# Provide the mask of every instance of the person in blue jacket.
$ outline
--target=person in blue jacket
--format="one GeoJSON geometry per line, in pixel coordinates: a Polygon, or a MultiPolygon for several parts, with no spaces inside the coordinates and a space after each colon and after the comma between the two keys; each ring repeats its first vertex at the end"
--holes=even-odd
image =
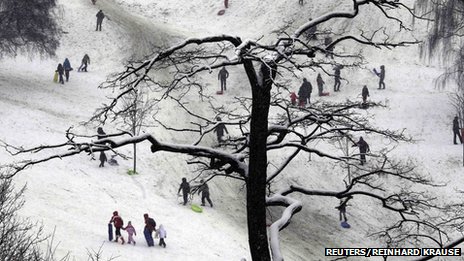
{"type": "Polygon", "coordinates": [[[63,66],[65,74],[66,80],[68,83],[69,79],[69,73],[72,69],[73,70],[71,66],[70,62],[68,58],[65,58],[64,63],[63,61],[63,66]]]}

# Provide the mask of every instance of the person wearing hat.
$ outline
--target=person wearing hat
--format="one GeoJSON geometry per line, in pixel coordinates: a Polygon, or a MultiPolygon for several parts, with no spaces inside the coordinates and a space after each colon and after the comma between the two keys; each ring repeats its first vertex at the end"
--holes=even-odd
{"type": "Polygon", "coordinates": [[[115,228],[116,240],[115,238],[114,242],[118,242],[118,240],[120,237],[123,245],[125,243],[125,241],[121,234],[121,228],[122,228],[124,224],[122,218],[119,216],[118,211],[114,211],[109,223],[113,223],[113,224],[115,228]]]}
{"type": "Polygon", "coordinates": [[[198,196],[201,192],[202,194],[201,198],[202,204],[200,205],[205,206],[205,198],[209,203],[212,208],[213,206],[213,204],[210,198],[209,188],[206,182],[202,179],[200,182],[201,184],[198,190],[198,196]]]}
{"type": "Polygon", "coordinates": [[[154,240],[152,234],[153,231],[156,231],[156,223],[154,219],[150,217],[149,216],[146,212],[144,215],[145,224],[144,231],[144,235],[147,242],[148,247],[154,246],[154,240]]]}

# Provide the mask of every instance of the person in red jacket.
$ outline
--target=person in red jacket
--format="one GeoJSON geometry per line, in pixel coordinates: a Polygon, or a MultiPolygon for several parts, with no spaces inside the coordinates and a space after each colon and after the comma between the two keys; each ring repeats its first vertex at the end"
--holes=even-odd
{"type": "Polygon", "coordinates": [[[122,218],[118,215],[118,211],[114,211],[110,221],[109,223],[113,223],[113,224],[115,228],[116,240],[115,238],[114,242],[118,242],[118,240],[120,237],[123,245],[126,242],[121,234],[121,228],[122,228],[124,224],[122,218]]]}

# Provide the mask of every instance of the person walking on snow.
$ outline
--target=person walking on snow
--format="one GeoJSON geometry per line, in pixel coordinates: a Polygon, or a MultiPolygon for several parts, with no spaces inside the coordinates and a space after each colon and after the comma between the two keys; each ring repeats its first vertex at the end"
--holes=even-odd
{"type": "Polygon", "coordinates": [[[224,123],[221,122],[221,118],[219,117],[216,118],[216,119],[218,122],[217,126],[215,127],[214,132],[216,132],[217,136],[218,143],[222,143],[224,141],[223,136],[224,138],[224,132],[228,134],[228,131],[224,123]]]}
{"type": "Polygon", "coordinates": [[[291,91],[290,96],[291,105],[296,105],[298,96],[294,93],[296,92],[292,92],[291,91]]]}
{"type": "Polygon", "coordinates": [[[96,32],[97,31],[101,31],[102,24],[103,20],[105,17],[105,16],[102,10],[98,10],[100,11],[96,14],[97,20],[96,32]]]}
{"type": "Polygon", "coordinates": [[[167,233],[162,224],[160,224],[159,228],[156,232],[155,234],[155,238],[158,238],[159,236],[159,246],[164,246],[162,247],[166,248],[165,238],[167,237],[167,233]]]}
{"type": "Polygon", "coordinates": [[[456,135],[459,139],[461,144],[463,143],[463,140],[460,132],[460,128],[458,118],[458,116],[455,116],[453,122],[453,126],[454,140],[454,144],[458,144],[456,139],[456,135]]]}
{"type": "Polygon", "coordinates": [[[312,86],[310,82],[308,82],[306,78],[303,78],[303,82],[300,88],[299,89],[298,95],[299,97],[300,106],[303,107],[307,104],[310,104],[310,99],[312,91],[312,86]]]}
{"type": "Polygon", "coordinates": [[[74,69],[71,66],[70,62],[68,58],[65,58],[63,65],[64,70],[65,72],[66,82],[70,81],[69,80],[69,72],[74,69]]]}
{"type": "Polygon", "coordinates": [[[341,75],[341,66],[336,65],[334,69],[334,92],[338,92],[340,88],[341,83],[340,79],[341,79],[340,73],[341,75]]]}
{"type": "Polygon", "coordinates": [[[205,206],[205,198],[209,203],[212,208],[213,206],[213,204],[210,198],[209,188],[206,182],[202,179],[200,182],[201,184],[199,187],[198,192],[198,196],[201,192],[202,193],[201,198],[202,203],[201,206],[205,206]]]}
{"type": "Polygon", "coordinates": [[[370,152],[370,150],[369,146],[365,140],[361,137],[360,137],[359,141],[355,143],[352,147],[359,147],[360,155],[360,161],[361,161],[360,165],[364,165],[364,164],[366,161],[366,156],[365,156],[367,152],[370,152]]]}
{"type": "Polygon", "coordinates": [[[226,80],[229,76],[229,74],[227,70],[226,70],[224,66],[223,66],[221,70],[219,71],[218,76],[218,80],[220,80],[221,92],[227,91],[226,90],[226,80]]]}
{"type": "Polygon", "coordinates": [[[86,53],[82,59],[82,62],[79,68],[78,67],[78,72],[82,71],[87,72],[87,65],[90,64],[90,59],[88,55],[86,53]]]}
{"type": "Polygon", "coordinates": [[[59,75],[59,83],[64,84],[63,73],[64,75],[64,69],[61,63],[59,63],[57,67],[56,73],[57,71],[59,75]]]}
{"type": "Polygon", "coordinates": [[[385,89],[385,85],[384,81],[385,77],[385,67],[386,66],[382,65],[380,67],[380,72],[377,72],[375,68],[374,67],[374,72],[379,78],[379,85],[378,89],[385,89]]]}
{"type": "Polygon", "coordinates": [[[340,205],[335,209],[339,210],[339,220],[342,221],[347,222],[346,211],[347,204],[350,199],[352,199],[352,196],[348,196],[346,199],[342,200],[340,200],[340,205]]]}
{"type": "Polygon", "coordinates": [[[318,94],[319,96],[323,96],[323,86],[325,83],[322,78],[320,73],[318,73],[316,81],[318,86],[318,94]]]}
{"type": "Polygon", "coordinates": [[[100,154],[99,158],[100,162],[99,168],[100,167],[104,167],[104,163],[107,162],[107,157],[104,151],[101,151],[100,154]]]}
{"type": "Polygon", "coordinates": [[[180,185],[178,192],[179,195],[181,190],[182,190],[183,198],[183,205],[186,205],[188,201],[188,195],[190,192],[190,187],[189,182],[188,184],[186,177],[182,178],[182,183],[180,185]]]}
{"type": "Polygon", "coordinates": [[[114,242],[118,242],[118,240],[120,237],[123,245],[126,242],[121,234],[121,228],[122,228],[124,223],[123,222],[122,218],[118,215],[118,211],[114,211],[109,223],[113,223],[113,224],[115,228],[116,240],[115,238],[114,242]]]}
{"type": "Polygon", "coordinates": [[[366,85],[364,85],[362,90],[362,94],[363,104],[365,104],[367,100],[367,97],[369,97],[369,91],[366,85]]]}
{"type": "Polygon", "coordinates": [[[155,232],[156,230],[156,223],[154,219],[150,217],[149,216],[149,215],[145,213],[144,215],[145,225],[144,230],[144,234],[148,247],[150,247],[154,246],[154,242],[152,234],[154,230],[155,232]]]}
{"type": "Polygon", "coordinates": [[[132,226],[131,221],[129,221],[127,226],[124,228],[123,228],[128,234],[128,244],[134,243],[132,244],[135,245],[136,243],[134,239],[133,240],[133,236],[136,236],[136,231],[134,227],[132,226]]]}

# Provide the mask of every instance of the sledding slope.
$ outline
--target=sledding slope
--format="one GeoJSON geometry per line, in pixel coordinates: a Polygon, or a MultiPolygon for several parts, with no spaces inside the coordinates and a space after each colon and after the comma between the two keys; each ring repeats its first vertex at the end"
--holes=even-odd
{"type": "MultiPolygon", "coordinates": [[[[215,15],[222,2],[200,1],[99,1],[95,7],[88,1],[68,0],[61,1],[62,25],[66,32],[56,58],[40,61],[21,58],[3,60],[0,66],[0,127],[0,137],[14,144],[34,145],[63,142],[63,133],[70,125],[85,133],[94,135],[95,127],[78,127],[80,121],[85,121],[100,103],[107,102],[102,97],[113,94],[96,88],[111,73],[125,70],[121,63],[129,57],[146,55],[151,45],[167,45],[185,36],[198,36],[223,32],[253,38],[274,30],[295,14],[296,23],[308,20],[299,12],[299,8],[307,8],[309,13],[314,16],[336,6],[337,2],[299,5],[297,1],[278,1],[269,6],[261,1],[232,2],[222,18],[215,15]],[[53,72],[57,64],[68,57],[75,69],[85,52],[92,58],[88,74],[72,72],[70,82],[60,86],[51,82],[53,72]],[[102,8],[112,20],[103,22],[103,32],[94,32],[95,13],[102,8]]],[[[86,260],[86,249],[97,250],[106,239],[106,226],[113,210],[118,210],[126,222],[131,220],[137,230],[137,246],[123,246],[108,242],[103,245],[103,256],[118,256],[118,260],[238,260],[242,257],[249,257],[248,252],[243,194],[240,184],[232,180],[217,179],[210,184],[215,209],[206,208],[202,214],[198,214],[178,204],[177,189],[182,177],[191,177],[192,168],[185,163],[186,157],[165,153],[150,154],[148,144],[139,144],[139,175],[129,177],[126,173],[132,162],[120,160],[120,167],[98,168],[98,162],[89,160],[87,155],[54,161],[32,168],[17,176],[15,180],[18,186],[27,184],[26,203],[21,215],[43,223],[48,234],[56,227],[55,242],[60,242],[56,256],[62,256],[68,251],[78,260],[86,260]],[[142,235],[143,213],[149,213],[168,230],[167,248],[146,248],[142,235]]],[[[413,145],[399,145],[396,155],[404,158],[412,156],[423,171],[431,174],[438,181],[454,183],[440,190],[439,198],[455,196],[454,188],[462,187],[463,182],[460,173],[461,147],[451,145],[451,120],[454,114],[446,93],[435,91],[432,80],[439,72],[439,68],[427,67],[416,58],[417,49],[397,49],[390,53],[376,50],[366,50],[367,69],[385,64],[387,69],[387,89],[383,91],[374,90],[378,80],[368,71],[343,70],[341,75],[350,81],[342,84],[341,92],[318,100],[342,101],[348,98],[354,100],[358,99],[362,85],[367,84],[371,88],[371,100],[389,102],[390,108],[364,111],[379,125],[391,129],[404,129],[418,141],[413,145]]],[[[349,231],[339,227],[336,199],[303,198],[304,208],[282,234],[282,249],[287,260],[325,260],[323,247],[377,246],[364,235],[392,219],[373,202],[355,198],[347,213],[352,227],[349,231]]],[[[288,168],[289,181],[278,181],[277,186],[286,186],[295,183],[319,189],[342,189],[344,173],[336,171],[322,159],[300,157],[288,168]]],[[[249,92],[247,85],[242,79],[241,68],[232,68],[230,82],[232,87],[225,96],[217,97],[217,102],[229,103],[231,97],[249,92]]],[[[173,126],[187,119],[173,109],[161,118],[173,126]]],[[[186,141],[187,135],[173,137],[157,130],[156,134],[165,141],[186,141]]],[[[212,95],[216,90],[216,73],[205,77],[212,95]]],[[[333,28],[361,26],[373,22],[367,18],[356,24],[336,23],[333,28]]],[[[374,151],[378,151],[387,144],[369,138],[367,134],[367,139],[374,151]]],[[[207,106],[193,100],[201,115],[211,115],[207,106]]],[[[304,70],[300,77],[306,76],[314,82],[315,74],[304,70]]],[[[116,131],[117,126],[109,124],[104,127],[107,132],[116,131]]],[[[1,162],[11,161],[10,157],[1,151],[1,162]]],[[[122,153],[130,154],[131,147],[121,149],[122,153]]],[[[293,86],[297,88],[301,79],[294,79],[293,86]]],[[[208,144],[214,144],[214,137],[207,137],[208,144]]],[[[270,155],[275,159],[281,159],[281,155],[270,155]]],[[[332,85],[331,79],[326,79],[328,86],[332,85]]]]}

